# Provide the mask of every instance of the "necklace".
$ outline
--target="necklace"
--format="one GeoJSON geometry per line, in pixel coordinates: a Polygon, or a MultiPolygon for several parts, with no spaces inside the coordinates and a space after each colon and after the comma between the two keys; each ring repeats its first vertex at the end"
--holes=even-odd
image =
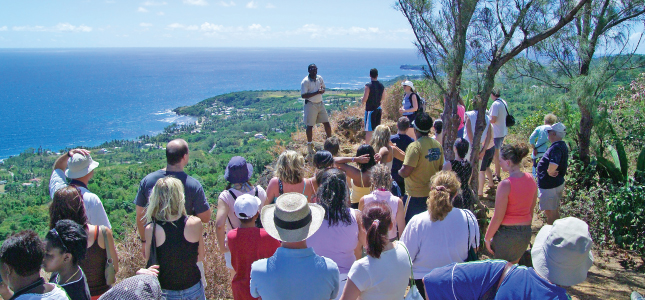
{"type": "Polygon", "coordinates": [[[63,285],[68,283],[73,277],[74,279],[74,276],[76,276],[80,270],[80,267],[76,267],[78,268],[77,271],[64,282],[63,285]]]}

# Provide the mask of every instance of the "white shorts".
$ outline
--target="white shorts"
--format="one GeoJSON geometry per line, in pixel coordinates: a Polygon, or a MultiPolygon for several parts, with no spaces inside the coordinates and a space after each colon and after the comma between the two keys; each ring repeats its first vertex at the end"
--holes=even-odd
{"type": "Polygon", "coordinates": [[[345,287],[348,280],[348,274],[339,274],[339,291],[337,297],[333,300],[339,300],[341,297],[343,293],[345,287]]]}

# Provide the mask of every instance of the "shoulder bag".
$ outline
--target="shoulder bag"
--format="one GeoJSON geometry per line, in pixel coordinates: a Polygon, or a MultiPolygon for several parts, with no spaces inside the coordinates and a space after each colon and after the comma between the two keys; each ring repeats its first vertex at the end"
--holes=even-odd
{"type": "MultiPolygon", "coordinates": [[[[465,262],[478,261],[479,257],[478,252],[474,246],[470,244],[470,224],[471,214],[468,210],[462,209],[467,218],[468,232],[468,255],[465,261],[465,262]]],[[[476,222],[476,217],[472,216],[475,220],[476,222]]],[[[479,237],[475,239],[479,240],[479,237]]]]}
{"type": "Polygon", "coordinates": [[[108,238],[106,232],[106,227],[101,225],[99,227],[103,235],[106,253],[107,255],[107,260],[105,268],[105,272],[106,282],[109,285],[113,285],[116,281],[116,273],[115,268],[113,264],[113,260],[111,256],[111,251],[112,245],[109,244],[108,238]]]}
{"type": "Polygon", "coordinates": [[[149,256],[147,261],[146,268],[150,268],[149,267],[154,265],[158,265],[157,255],[156,250],[156,239],[155,235],[156,227],[156,223],[154,219],[153,218],[152,225],[153,223],[152,236],[149,242],[150,246],[149,256]]]}
{"type": "Polygon", "coordinates": [[[507,114],[505,122],[506,123],[506,127],[510,127],[514,126],[516,122],[515,119],[508,111],[507,105],[502,101],[499,99],[495,100],[496,101],[500,101],[504,106],[506,110],[507,114]]]}
{"type": "Polygon", "coordinates": [[[405,249],[409,259],[411,271],[410,282],[410,288],[407,294],[404,298],[404,300],[422,300],[424,299],[418,290],[414,277],[412,267],[412,262],[411,257],[407,248],[404,244],[401,243],[404,249],[405,249]]]}

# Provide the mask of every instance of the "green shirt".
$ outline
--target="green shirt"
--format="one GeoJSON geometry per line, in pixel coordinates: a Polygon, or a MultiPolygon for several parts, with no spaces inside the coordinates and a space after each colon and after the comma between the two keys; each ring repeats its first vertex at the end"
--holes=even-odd
{"type": "Polygon", "coordinates": [[[404,181],[407,194],[412,197],[428,197],[430,190],[430,180],[433,175],[442,169],[444,162],[444,156],[442,147],[440,143],[434,139],[426,136],[423,136],[408,146],[403,164],[405,166],[415,167],[412,172],[404,181]]]}

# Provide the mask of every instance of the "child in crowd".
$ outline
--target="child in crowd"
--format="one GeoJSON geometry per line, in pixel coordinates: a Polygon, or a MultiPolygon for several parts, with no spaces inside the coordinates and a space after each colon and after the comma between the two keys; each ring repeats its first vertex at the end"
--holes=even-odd
{"type": "Polygon", "coordinates": [[[276,249],[280,247],[280,242],[267,234],[265,230],[260,228],[255,227],[256,220],[259,216],[259,209],[261,205],[261,200],[257,197],[248,194],[244,194],[238,197],[234,205],[234,210],[235,214],[241,222],[240,226],[232,230],[227,233],[228,246],[231,254],[231,263],[234,269],[235,273],[231,284],[233,292],[233,296],[235,300],[245,300],[256,299],[250,295],[250,278],[251,266],[254,261],[270,257],[275,253],[276,249]]]}
{"type": "Polygon", "coordinates": [[[443,144],[443,121],[439,118],[434,121],[433,125],[434,131],[435,129],[435,134],[434,138],[441,144],[443,144]]]}
{"type": "Polygon", "coordinates": [[[78,264],[80,260],[85,259],[87,248],[87,234],[82,226],[70,220],[60,220],[56,224],[48,233],[45,238],[46,244],[46,249],[45,258],[43,264],[46,272],[52,272],[50,282],[61,286],[66,292],[71,300],[90,300],[90,294],[85,275],[78,264]]]}
{"type": "Polygon", "coordinates": [[[387,203],[390,208],[392,214],[391,219],[393,223],[392,229],[388,232],[388,239],[391,241],[398,239],[402,234],[405,227],[405,212],[403,203],[401,199],[391,193],[390,189],[393,182],[389,169],[386,165],[377,164],[372,169],[371,177],[372,189],[371,193],[361,198],[359,202],[359,210],[363,211],[364,207],[370,203],[379,201],[387,203]]]}
{"type": "Polygon", "coordinates": [[[453,207],[474,210],[474,193],[470,186],[470,181],[472,174],[472,167],[468,161],[465,158],[469,149],[470,145],[468,141],[462,138],[457,138],[452,149],[455,154],[455,159],[446,161],[443,167],[443,171],[454,171],[456,174],[461,184],[461,192],[454,198],[452,203],[453,207]]]}

